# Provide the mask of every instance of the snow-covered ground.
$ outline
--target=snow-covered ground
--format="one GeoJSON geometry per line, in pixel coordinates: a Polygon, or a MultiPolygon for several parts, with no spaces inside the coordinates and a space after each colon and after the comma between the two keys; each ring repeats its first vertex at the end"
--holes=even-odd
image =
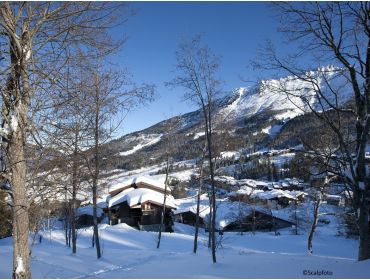
{"type": "MultiPolygon", "coordinates": [[[[193,243],[193,227],[180,224],[175,224],[176,233],[164,233],[160,249],[156,249],[156,243],[157,233],[138,231],[124,224],[112,226],[101,225],[100,230],[103,257],[98,261],[95,256],[95,249],[91,247],[92,229],[88,228],[80,231],[78,237],[77,255],[73,255],[70,249],[65,245],[63,231],[55,230],[43,233],[43,240],[41,244],[37,243],[32,249],[31,268],[33,278],[370,278],[370,261],[356,262],[357,242],[355,240],[338,237],[319,231],[314,240],[314,255],[309,255],[306,250],[306,234],[298,235],[293,235],[290,230],[281,231],[281,235],[277,236],[269,232],[252,234],[224,233],[221,244],[217,252],[217,263],[213,265],[207,243],[206,234],[202,231],[197,255],[192,253],[193,243]],[[315,273],[324,271],[327,275],[307,275],[307,273],[315,273]]],[[[12,242],[10,238],[0,240],[0,278],[10,278],[12,269],[12,242]]]]}

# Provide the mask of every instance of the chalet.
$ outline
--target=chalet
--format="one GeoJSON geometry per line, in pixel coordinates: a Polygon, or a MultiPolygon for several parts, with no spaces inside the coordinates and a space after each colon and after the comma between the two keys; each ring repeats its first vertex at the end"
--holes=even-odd
{"type": "Polygon", "coordinates": [[[325,195],[324,199],[326,200],[327,204],[338,206],[344,206],[345,204],[345,200],[342,196],[338,195],[334,195],[326,194],[325,195]]]}
{"type": "Polygon", "coordinates": [[[293,222],[277,217],[272,214],[262,211],[257,210],[253,210],[248,214],[240,219],[234,221],[228,224],[221,230],[225,232],[232,231],[241,231],[245,232],[250,231],[270,231],[292,226],[295,225],[293,222]]]}
{"type": "MultiPolygon", "coordinates": [[[[142,230],[155,231],[159,229],[163,208],[165,208],[164,221],[165,231],[172,231],[172,210],[176,209],[175,201],[172,195],[166,194],[166,202],[164,207],[164,202],[165,188],[164,184],[158,182],[145,177],[139,177],[132,179],[117,186],[109,192],[110,196],[108,203],[110,224],[112,225],[120,223],[125,223],[133,227],[136,227],[142,230]]],[[[169,186],[167,192],[170,193],[170,189],[169,186]]]]}
{"type": "MultiPolygon", "coordinates": [[[[174,211],[174,221],[177,222],[190,225],[195,227],[196,221],[197,206],[193,205],[182,209],[178,209],[174,211]]],[[[199,212],[199,227],[205,228],[205,223],[204,219],[207,214],[208,214],[210,209],[209,206],[200,205],[199,212]]]]}
{"type": "MultiPolygon", "coordinates": [[[[93,205],[89,204],[90,205],[83,206],[76,209],[76,217],[77,219],[76,224],[77,228],[87,227],[93,225],[93,205]]],[[[98,224],[104,217],[104,213],[102,208],[97,207],[97,212],[98,224]]]]}
{"type": "Polygon", "coordinates": [[[289,178],[285,178],[285,179],[280,181],[279,183],[281,187],[279,187],[283,190],[292,191],[302,191],[304,190],[304,186],[303,182],[297,179],[293,178],[294,179],[289,178]]]}
{"type": "Polygon", "coordinates": [[[274,189],[274,190],[263,192],[259,192],[252,194],[253,197],[259,200],[264,201],[266,202],[268,206],[272,209],[278,209],[276,208],[286,207],[293,201],[297,201],[297,198],[288,193],[287,191],[279,190],[274,189]]]}
{"type": "MultiPolygon", "coordinates": [[[[252,206],[245,203],[231,202],[225,200],[218,204],[216,219],[216,230],[220,232],[226,232],[241,231],[245,232],[250,231],[271,231],[286,227],[291,227],[295,223],[284,217],[284,213],[278,210],[274,211],[269,210],[261,206],[252,206]]],[[[209,213],[204,218],[206,232],[208,229],[209,213]]]]}

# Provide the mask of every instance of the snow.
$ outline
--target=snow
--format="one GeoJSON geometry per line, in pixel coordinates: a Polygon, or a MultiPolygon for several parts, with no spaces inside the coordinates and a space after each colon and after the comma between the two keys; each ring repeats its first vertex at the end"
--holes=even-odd
{"type": "MultiPolygon", "coordinates": [[[[110,192],[117,190],[118,190],[121,188],[127,187],[132,185],[135,184],[143,183],[144,184],[150,185],[159,189],[164,190],[165,190],[165,184],[157,180],[154,180],[145,176],[139,176],[137,177],[133,177],[123,182],[116,185],[112,185],[110,188],[110,192]]],[[[167,190],[170,191],[170,187],[168,186],[167,185],[167,190]]]]}
{"type": "MultiPolygon", "coordinates": [[[[192,227],[176,224],[174,229],[178,228],[182,232],[164,233],[160,249],[155,248],[155,233],[137,231],[124,224],[113,226],[100,227],[103,256],[100,260],[96,260],[95,249],[90,246],[91,240],[92,228],[81,232],[77,244],[77,256],[72,255],[69,248],[63,245],[63,230],[53,230],[51,241],[45,238],[42,244],[36,244],[33,249],[34,258],[31,259],[32,274],[34,278],[170,278],[174,279],[183,278],[302,278],[304,270],[323,270],[333,272],[332,278],[370,278],[369,261],[361,262],[356,262],[356,241],[352,240],[318,233],[314,241],[314,255],[309,255],[306,251],[306,236],[302,235],[297,236],[285,231],[280,231],[281,235],[277,236],[270,233],[245,234],[241,236],[236,233],[223,233],[222,248],[217,251],[217,264],[212,264],[211,257],[206,244],[206,235],[200,230],[199,251],[195,256],[192,252],[192,227]]],[[[0,257],[1,263],[5,266],[0,271],[0,278],[9,278],[11,274],[11,243],[8,238],[0,241],[1,246],[4,250],[0,257]]]]}
{"type": "Polygon", "coordinates": [[[16,115],[14,114],[12,114],[10,120],[10,126],[11,130],[13,133],[17,131],[18,127],[18,119],[16,115]]]}
{"type": "Polygon", "coordinates": [[[10,134],[16,132],[18,128],[18,124],[19,125],[17,116],[13,113],[12,113],[10,117],[10,124],[9,126],[6,122],[4,126],[5,127],[0,128],[0,135],[6,138],[8,138],[10,134]]]}
{"type": "Polygon", "coordinates": [[[205,135],[205,132],[198,132],[197,134],[196,132],[193,138],[193,140],[199,139],[201,137],[205,135]]]}
{"type": "Polygon", "coordinates": [[[326,194],[325,197],[333,200],[342,200],[342,197],[339,195],[334,195],[326,194]]]}
{"type": "MultiPolygon", "coordinates": [[[[244,119],[267,110],[278,112],[274,119],[281,120],[290,119],[310,111],[310,109],[304,100],[307,100],[314,109],[320,111],[321,107],[318,101],[318,97],[309,81],[305,82],[298,80],[293,77],[285,77],[278,79],[263,80],[259,86],[248,88],[242,87],[233,91],[236,96],[234,101],[226,107],[220,110],[219,114],[224,120],[227,116],[228,120],[244,119]],[[286,93],[279,90],[283,84],[287,91],[295,95],[287,97],[286,93]]],[[[325,75],[327,80],[331,81],[331,86],[335,89],[340,88],[338,99],[342,105],[351,98],[349,91],[345,90],[347,86],[341,77],[335,77],[336,68],[330,67],[326,68],[322,68],[307,74],[316,79],[320,85],[321,89],[325,94],[327,99],[335,105],[335,96],[328,90],[326,90],[323,76],[325,75]]],[[[324,108],[328,108],[328,104],[322,100],[324,108]]]]}
{"type": "Polygon", "coordinates": [[[136,141],[142,142],[138,144],[131,149],[127,151],[121,152],[118,154],[121,156],[125,156],[130,155],[144,148],[155,144],[159,142],[161,139],[163,135],[161,134],[158,135],[156,134],[152,135],[144,135],[142,136],[137,140],[136,141]]]}
{"type": "MultiPolygon", "coordinates": [[[[93,216],[93,205],[88,205],[86,206],[80,207],[76,209],[76,215],[79,216],[84,215],[88,215],[93,216]]],[[[101,208],[97,207],[97,215],[98,217],[102,216],[103,212],[103,210],[101,208]]]]}
{"type": "MultiPolygon", "coordinates": [[[[163,204],[164,198],[164,194],[158,192],[150,189],[140,188],[135,189],[131,188],[123,191],[110,199],[108,202],[109,207],[113,207],[113,206],[123,202],[127,202],[127,204],[131,207],[150,201],[159,204],[163,204]]],[[[171,195],[167,195],[166,202],[166,206],[176,208],[176,203],[171,195]]]]}
{"type": "Polygon", "coordinates": [[[17,261],[15,273],[18,274],[20,274],[24,272],[24,267],[23,260],[21,256],[17,256],[16,262],[17,261]]]}
{"type": "Polygon", "coordinates": [[[221,152],[220,154],[221,158],[226,159],[231,159],[238,160],[240,157],[240,152],[236,151],[229,151],[225,152],[221,152]]]}
{"type": "MultiPolygon", "coordinates": [[[[174,215],[179,214],[187,212],[191,212],[195,214],[196,214],[197,210],[197,206],[195,205],[191,205],[191,206],[180,208],[174,211],[174,215]]],[[[199,217],[204,218],[210,211],[210,207],[206,205],[200,205],[199,208],[199,217]]]]}
{"type": "MultiPolygon", "coordinates": [[[[300,235],[294,235],[289,228],[279,230],[280,235],[276,235],[272,232],[261,232],[240,234],[226,231],[222,236],[216,235],[217,240],[221,245],[217,251],[217,263],[213,264],[210,251],[207,246],[207,234],[201,228],[199,234],[199,243],[197,255],[192,252],[194,227],[175,223],[174,227],[175,233],[162,233],[161,248],[156,248],[157,233],[151,232],[139,231],[124,224],[112,226],[104,224],[99,225],[99,233],[102,250],[102,259],[96,260],[96,250],[91,245],[91,240],[93,233],[92,227],[80,229],[78,234],[76,255],[71,253],[71,248],[65,246],[64,229],[56,228],[50,231],[40,232],[44,237],[42,243],[37,243],[32,247],[31,270],[33,278],[127,278],[131,279],[144,278],[178,279],[189,278],[274,278],[286,279],[293,278],[312,278],[312,275],[304,275],[305,271],[313,273],[324,270],[330,272],[330,278],[370,278],[370,260],[357,262],[358,240],[337,236],[335,220],[335,216],[327,216],[331,224],[325,225],[319,223],[313,242],[314,254],[307,254],[307,238],[308,232],[300,229],[300,235]]],[[[10,278],[12,274],[12,242],[11,238],[0,239],[0,278],[10,278]]],[[[230,209],[237,209],[238,203],[229,204],[226,200],[223,207],[218,200],[219,213],[226,216],[223,220],[225,224],[230,209]]],[[[323,204],[322,212],[334,212],[337,208],[323,204]]],[[[273,211],[274,216],[288,217],[291,210],[285,212],[273,211]]],[[[182,205],[194,203],[195,197],[180,200],[182,205]]],[[[208,198],[203,195],[201,200],[202,204],[207,202],[208,198]]]]}
{"type": "Polygon", "coordinates": [[[268,200],[276,198],[284,197],[289,199],[296,200],[296,198],[285,191],[279,190],[274,189],[269,191],[256,193],[252,194],[252,197],[256,197],[256,198],[264,200],[268,200]]]}
{"type": "Polygon", "coordinates": [[[262,132],[268,134],[272,136],[275,136],[279,134],[284,124],[276,124],[276,125],[265,127],[267,128],[262,129],[262,132]]]}

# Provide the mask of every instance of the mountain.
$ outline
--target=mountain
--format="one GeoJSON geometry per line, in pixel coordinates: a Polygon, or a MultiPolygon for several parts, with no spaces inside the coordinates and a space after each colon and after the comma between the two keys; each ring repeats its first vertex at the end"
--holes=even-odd
{"type": "MultiPolygon", "coordinates": [[[[220,151],[233,151],[241,149],[257,150],[279,144],[281,149],[301,144],[297,139],[286,139],[286,134],[284,141],[279,138],[285,127],[291,127],[290,123],[299,116],[308,117],[311,107],[318,111],[325,109],[338,100],[343,105],[350,100],[343,78],[336,75],[337,71],[334,67],[328,67],[307,73],[317,79],[318,85],[308,82],[302,82],[291,76],[275,79],[265,80],[250,88],[237,88],[216,101],[216,107],[213,114],[215,138],[219,138],[217,143],[221,145],[220,151]],[[318,98],[313,88],[317,86],[325,93],[325,100],[318,98]],[[341,87],[339,99],[331,91],[341,87]],[[279,91],[280,85],[284,85],[286,92],[279,91]],[[330,87],[327,86],[326,81],[330,81],[330,87]]],[[[203,119],[201,109],[183,115],[165,120],[143,130],[128,134],[107,144],[104,151],[105,157],[110,158],[110,167],[128,169],[136,168],[150,164],[158,163],[164,160],[164,152],[169,143],[176,140],[181,148],[173,152],[173,156],[178,160],[184,160],[198,157],[202,148],[204,136],[203,119]],[[170,124],[177,120],[179,124],[173,135],[169,136],[168,132],[170,124]]],[[[306,124],[302,119],[299,123],[303,128],[306,124]]]]}

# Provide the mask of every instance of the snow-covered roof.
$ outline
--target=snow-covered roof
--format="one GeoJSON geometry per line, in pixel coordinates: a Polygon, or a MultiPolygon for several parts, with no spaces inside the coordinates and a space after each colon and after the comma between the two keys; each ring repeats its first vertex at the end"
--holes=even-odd
{"type": "MultiPolygon", "coordinates": [[[[93,205],[88,205],[86,206],[80,207],[76,209],[76,216],[86,215],[93,216],[93,205]]],[[[103,210],[101,208],[97,207],[97,215],[98,217],[102,216],[103,212],[103,210]]]]}
{"type": "MultiPolygon", "coordinates": [[[[217,204],[216,208],[216,228],[221,229],[234,222],[238,220],[242,216],[247,216],[251,214],[253,210],[258,211],[264,211],[262,207],[256,206],[251,206],[245,203],[241,202],[242,203],[236,202],[232,202],[225,200],[218,200],[216,204],[217,204]]],[[[209,217],[209,212],[205,217],[206,221],[209,217]]]]}
{"type": "MultiPolygon", "coordinates": [[[[139,187],[138,185],[146,185],[146,186],[154,188],[164,192],[165,188],[165,184],[160,182],[156,180],[151,179],[147,177],[139,176],[141,177],[134,177],[122,183],[115,185],[110,188],[109,193],[113,195],[117,193],[121,190],[123,190],[127,188],[134,187],[134,186],[139,187]]],[[[171,190],[169,186],[167,186],[167,191],[171,190]]]]}
{"type": "MultiPolygon", "coordinates": [[[[117,195],[111,198],[108,202],[108,206],[111,207],[120,203],[125,202],[131,207],[137,205],[141,205],[141,204],[149,201],[153,203],[163,205],[164,195],[165,194],[150,189],[142,188],[133,189],[135,188],[130,188],[121,192],[117,195]]],[[[166,202],[166,207],[176,208],[176,204],[173,197],[171,195],[167,195],[166,202]]]]}
{"type": "Polygon", "coordinates": [[[260,190],[255,190],[250,187],[246,186],[242,186],[242,188],[236,191],[229,192],[228,195],[229,196],[248,195],[246,196],[248,196],[255,192],[255,191],[259,191],[260,190]]]}
{"type": "Polygon", "coordinates": [[[134,190],[134,188],[132,187],[129,188],[122,191],[118,194],[112,197],[108,198],[107,203],[109,208],[122,202],[126,201],[125,195],[134,190]]]}
{"type": "MultiPolygon", "coordinates": [[[[100,208],[106,208],[107,206],[107,196],[102,196],[104,197],[97,198],[97,207],[100,208]]],[[[93,200],[92,198],[88,200],[86,200],[81,202],[81,207],[84,206],[92,205],[93,204],[93,200]]]]}
{"type": "Polygon", "coordinates": [[[340,200],[344,199],[339,195],[333,195],[327,194],[325,195],[327,199],[336,200],[340,201],[340,200]]]}
{"type": "Polygon", "coordinates": [[[304,196],[309,195],[305,192],[301,191],[297,191],[293,190],[294,191],[286,191],[286,193],[288,193],[294,197],[297,198],[301,196],[304,196]]]}
{"type": "Polygon", "coordinates": [[[276,189],[268,191],[255,193],[252,194],[252,197],[264,200],[269,200],[271,199],[284,197],[289,199],[296,200],[296,198],[287,192],[282,190],[276,189]]]}
{"type": "MultiPolygon", "coordinates": [[[[187,212],[191,212],[195,214],[196,214],[197,210],[197,205],[191,205],[186,207],[180,208],[174,211],[174,215],[179,214],[187,212]]],[[[210,208],[209,206],[201,205],[199,207],[199,217],[204,218],[210,212],[210,208]]]]}

